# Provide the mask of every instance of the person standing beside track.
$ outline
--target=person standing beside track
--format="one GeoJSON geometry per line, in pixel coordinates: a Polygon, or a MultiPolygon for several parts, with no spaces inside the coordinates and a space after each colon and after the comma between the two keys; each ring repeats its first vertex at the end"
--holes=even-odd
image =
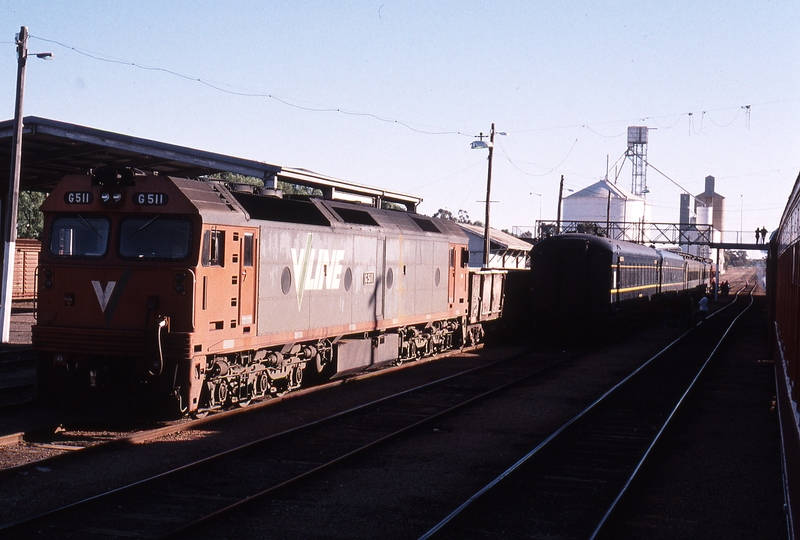
{"type": "Polygon", "coordinates": [[[706,318],[708,314],[709,308],[709,302],[708,297],[704,295],[699,301],[699,306],[700,322],[703,322],[706,318]]]}

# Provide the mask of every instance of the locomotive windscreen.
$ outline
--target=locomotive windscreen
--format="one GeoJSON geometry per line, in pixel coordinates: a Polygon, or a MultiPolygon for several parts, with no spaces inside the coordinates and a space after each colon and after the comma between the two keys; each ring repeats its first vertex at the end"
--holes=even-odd
{"type": "Polygon", "coordinates": [[[189,254],[191,243],[191,223],[185,218],[169,218],[144,216],[124,219],[120,225],[120,239],[119,244],[120,256],[124,258],[138,259],[179,260],[186,258],[189,254]]]}
{"type": "Polygon", "coordinates": [[[50,253],[55,256],[76,257],[103,257],[107,251],[110,225],[108,218],[90,216],[86,217],[79,214],[73,216],[63,216],[55,219],[52,227],[49,245],[50,253]]]}

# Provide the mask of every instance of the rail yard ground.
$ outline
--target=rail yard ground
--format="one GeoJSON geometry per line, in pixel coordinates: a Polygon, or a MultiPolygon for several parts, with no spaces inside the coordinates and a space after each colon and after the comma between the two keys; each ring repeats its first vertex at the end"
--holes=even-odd
{"type": "MultiPolygon", "coordinates": [[[[189,538],[417,538],[462,499],[469,497],[582,407],[631,370],[632,366],[676,337],[682,330],[657,324],[634,331],[585,358],[564,365],[530,387],[522,387],[467,414],[442,423],[419,438],[387,445],[374,455],[332,472],[278,501],[255,502],[234,517],[185,534],[189,538]]],[[[625,503],[608,538],[725,538],[770,539],[786,537],[777,414],[771,407],[775,389],[773,367],[767,355],[767,312],[762,296],[719,351],[672,429],[625,503]]],[[[459,358],[424,363],[388,374],[283,401],[256,414],[243,415],[198,432],[188,432],[162,440],[97,454],[86,460],[74,459],[57,467],[0,477],[0,496],[6,503],[0,511],[0,523],[129,483],[184,460],[195,459],[230,444],[292,426],[355,405],[389,390],[417,384],[468,364],[478,365],[510,351],[509,346],[496,346],[459,358]]],[[[725,275],[735,291],[745,273],[725,275]]],[[[46,536],[58,538],[58,530],[46,536]]]]}
{"type": "Polygon", "coordinates": [[[29,345],[31,342],[31,326],[35,323],[34,312],[34,306],[32,302],[14,302],[12,309],[12,313],[10,327],[10,343],[13,345],[29,345]]]}

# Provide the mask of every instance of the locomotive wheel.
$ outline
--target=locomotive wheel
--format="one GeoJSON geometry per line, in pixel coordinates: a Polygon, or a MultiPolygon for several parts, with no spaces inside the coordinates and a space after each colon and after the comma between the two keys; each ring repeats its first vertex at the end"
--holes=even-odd
{"type": "Polygon", "coordinates": [[[269,390],[270,385],[268,376],[265,374],[263,374],[258,377],[257,383],[257,391],[258,395],[265,395],[269,390]]]}
{"type": "Polygon", "coordinates": [[[221,380],[216,389],[216,401],[219,405],[223,406],[227,403],[229,396],[229,391],[227,383],[221,380]]]}
{"type": "Polygon", "coordinates": [[[302,366],[297,366],[293,369],[292,376],[293,386],[298,387],[302,385],[303,378],[303,374],[304,370],[302,366]]]}
{"type": "Polygon", "coordinates": [[[306,364],[307,368],[307,375],[311,376],[310,380],[313,382],[329,380],[335,373],[335,364],[332,360],[325,363],[323,363],[323,355],[318,354],[313,361],[306,364]]]}

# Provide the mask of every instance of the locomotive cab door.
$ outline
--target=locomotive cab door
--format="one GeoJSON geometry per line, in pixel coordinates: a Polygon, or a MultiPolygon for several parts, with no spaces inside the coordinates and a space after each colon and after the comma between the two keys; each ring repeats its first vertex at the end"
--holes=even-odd
{"type": "Polygon", "coordinates": [[[448,302],[451,308],[454,301],[455,296],[456,278],[456,255],[455,246],[450,246],[449,250],[448,293],[448,302]]]}
{"type": "Polygon", "coordinates": [[[257,234],[253,231],[245,231],[241,234],[239,250],[239,324],[244,328],[255,324],[255,309],[257,285],[257,275],[256,262],[258,258],[257,250],[258,244],[257,234]]]}

